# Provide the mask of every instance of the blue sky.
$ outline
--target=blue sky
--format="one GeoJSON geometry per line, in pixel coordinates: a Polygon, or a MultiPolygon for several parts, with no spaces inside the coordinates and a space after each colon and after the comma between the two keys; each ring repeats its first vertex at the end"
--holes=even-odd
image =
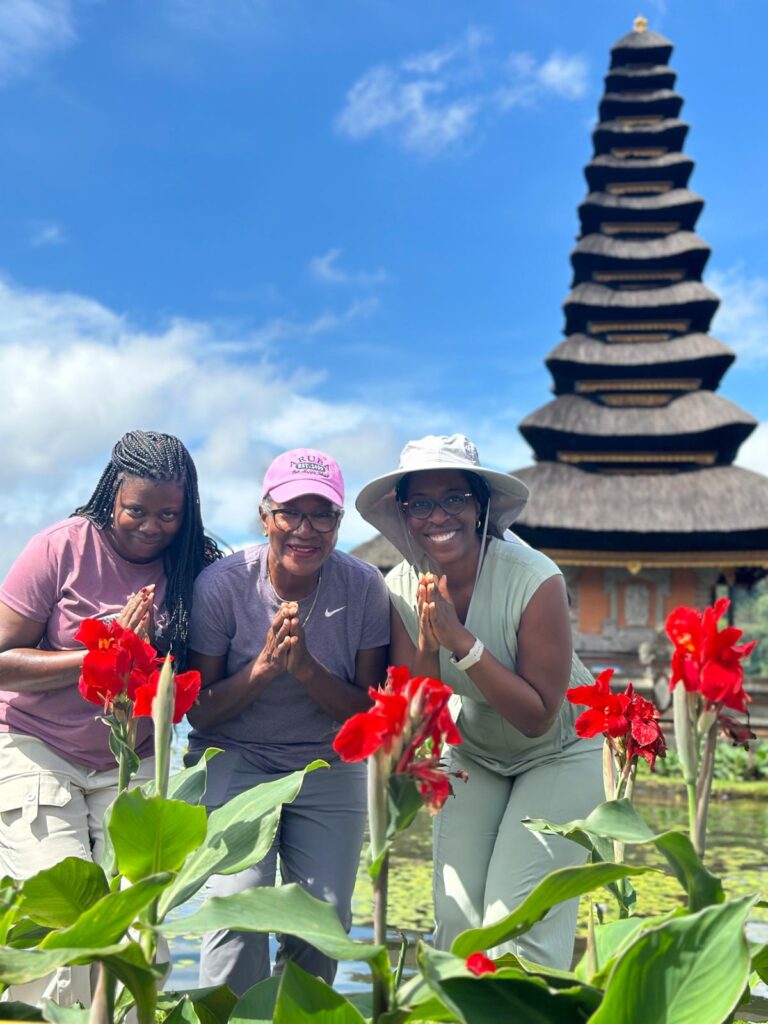
{"type": "MultiPolygon", "coordinates": [[[[404,440],[430,432],[464,431],[477,442],[484,462],[506,470],[531,462],[517,423],[550,398],[544,357],[559,340],[585,165],[611,46],[641,13],[676,45],[672,60],[692,128],[685,148],[697,164],[690,186],[707,200],[697,231],[714,249],[706,281],[724,300],[712,331],[740,354],[720,391],[762,421],[740,456],[741,463],[768,473],[768,211],[765,195],[764,73],[768,4],[759,0],[581,0],[419,0],[4,0],[0,5],[0,421],[0,569],[32,531],[71,510],[91,489],[116,437],[135,425],[177,432],[192,448],[200,469],[207,523],[235,544],[251,535],[262,472],[276,452],[300,444],[324,448],[340,458],[352,498],[362,482],[393,467],[404,440]]],[[[371,536],[370,529],[349,513],[341,537],[345,547],[371,536]]]]}

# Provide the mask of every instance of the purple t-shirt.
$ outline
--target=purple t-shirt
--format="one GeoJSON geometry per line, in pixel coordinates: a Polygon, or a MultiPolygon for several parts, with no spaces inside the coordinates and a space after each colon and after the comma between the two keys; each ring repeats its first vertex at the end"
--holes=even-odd
{"type": "MultiPolygon", "coordinates": [[[[130,596],[145,585],[155,584],[156,624],[163,627],[165,576],[162,557],[145,564],[130,563],[119,556],[98,529],[85,517],[77,516],[56,523],[33,537],[12,566],[0,590],[0,600],[18,614],[46,626],[39,647],[46,650],[75,650],[83,648],[73,637],[83,618],[109,619],[119,613],[130,596]]],[[[37,694],[0,690],[0,732],[22,733],[38,738],[63,757],[92,769],[103,770],[117,766],[109,747],[109,729],[97,717],[100,708],[85,701],[74,685],[37,694]]],[[[152,750],[150,719],[138,720],[137,753],[146,757],[152,750]]]]}
{"type": "MultiPolygon", "coordinates": [[[[210,729],[190,732],[190,751],[197,753],[209,746],[238,750],[254,765],[266,771],[292,771],[303,767],[315,758],[337,760],[331,745],[339,725],[316,704],[296,679],[287,672],[276,677],[251,705],[234,717],[210,729]]],[[[196,580],[191,621],[189,647],[198,653],[214,656],[227,655],[226,675],[234,674],[261,651],[270,625],[281,603],[267,576],[267,544],[242,550],[207,567],[196,580]]],[[[334,675],[354,683],[356,653],[389,644],[389,596],[379,570],[346,553],[333,551],[323,566],[319,588],[299,603],[299,617],[306,625],[305,637],[309,651],[334,675]]]]}

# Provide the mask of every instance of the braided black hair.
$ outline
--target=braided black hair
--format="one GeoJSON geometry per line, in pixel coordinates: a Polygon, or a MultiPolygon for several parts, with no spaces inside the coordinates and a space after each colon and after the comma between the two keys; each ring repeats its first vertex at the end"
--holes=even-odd
{"type": "Polygon", "coordinates": [[[214,540],[205,535],[202,522],[196,468],[188,450],[178,438],[164,433],[137,430],[126,433],[114,446],[110,460],[88,502],[71,513],[89,519],[97,529],[102,530],[110,523],[119,486],[127,475],[155,481],[173,481],[184,485],[184,514],[181,528],[163,555],[167,582],[165,601],[169,617],[168,635],[170,652],[175,656],[177,670],[185,666],[193,582],[204,566],[223,556],[214,540]]]}

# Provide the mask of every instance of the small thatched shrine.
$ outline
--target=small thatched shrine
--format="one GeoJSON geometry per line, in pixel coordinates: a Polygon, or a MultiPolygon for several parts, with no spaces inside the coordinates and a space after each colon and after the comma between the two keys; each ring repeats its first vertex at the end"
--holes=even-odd
{"type": "Polygon", "coordinates": [[[595,154],[585,170],[589,193],[579,208],[581,233],[572,257],[573,287],[564,304],[566,337],[547,357],[555,399],[525,418],[519,429],[534,450],[537,465],[515,471],[531,488],[531,500],[514,530],[527,542],[549,553],[564,569],[572,599],[577,648],[590,661],[623,665],[634,674],[639,645],[647,643],[675,604],[708,604],[717,585],[749,584],[768,571],[768,478],[732,465],[739,447],[756,426],[754,418],[716,392],[735,354],[707,333],[720,300],[700,282],[711,249],[693,233],[704,201],[687,187],[694,162],[681,152],[689,126],[678,118],[682,104],[669,63],[673,45],[637,18],[633,31],[615,43],[593,140],[595,154]]]}

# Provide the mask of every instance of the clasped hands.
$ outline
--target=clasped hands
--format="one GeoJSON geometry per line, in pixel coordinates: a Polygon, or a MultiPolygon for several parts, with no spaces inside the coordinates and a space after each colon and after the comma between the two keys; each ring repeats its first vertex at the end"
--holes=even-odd
{"type": "Polygon", "coordinates": [[[287,671],[297,678],[301,678],[302,673],[311,669],[314,661],[306,646],[304,630],[299,617],[298,603],[287,601],[281,605],[269,628],[263,649],[257,657],[254,668],[260,669],[271,678],[287,671]]]}
{"type": "Polygon", "coordinates": [[[446,576],[437,576],[432,573],[424,573],[419,580],[417,595],[417,607],[419,619],[419,650],[427,652],[437,652],[441,647],[454,652],[465,644],[466,638],[469,638],[469,647],[475,640],[459,620],[455,607],[451,599],[446,576]]]}

